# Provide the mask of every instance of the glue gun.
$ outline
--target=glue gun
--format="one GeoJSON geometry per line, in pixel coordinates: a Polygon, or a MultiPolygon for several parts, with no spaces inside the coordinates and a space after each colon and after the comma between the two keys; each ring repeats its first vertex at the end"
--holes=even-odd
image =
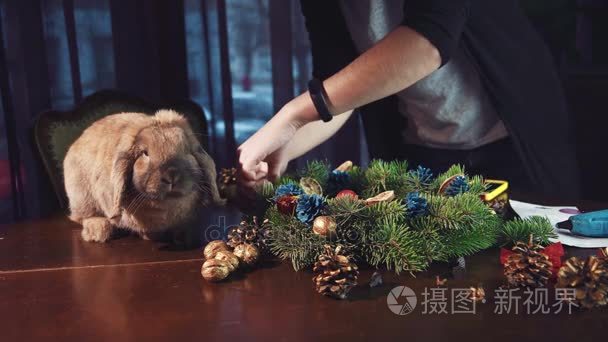
{"type": "Polygon", "coordinates": [[[557,228],[570,230],[574,234],[589,237],[603,238],[608,237],[608,210],[601,210],[575,215],[570,217],[569,220],[558,223],[557,228]]]}

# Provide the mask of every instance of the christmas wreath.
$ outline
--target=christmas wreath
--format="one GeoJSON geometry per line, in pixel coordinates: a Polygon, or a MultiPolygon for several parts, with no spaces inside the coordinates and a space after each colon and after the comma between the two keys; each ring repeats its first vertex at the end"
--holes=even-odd
{"type": "Polygon", "coordinates": [[[472,254],[495,245],[501,239],[506,240],[528,234],[526,228],[534,229],[535,237],[545,242],[552,233],[552,229],[539,230],[538,225],[550,228],[550,224],[536,219],[528,226],[526,221],[518,221],[517,232],[510,223],[504,231],[504,222],[479,196],[487,189],[481,176],[468,176],[460,165],[455,165],[445,172],[435,176],[431,170],[420,166],[409,170],[407,162],[374,160],[364,169],[347,162],[334,169],[326,161],[312,161],[295,176],[286,175],[273,184],[268,183],[258,189],[263,207],[258,214],[264,217],[269,233],[268,247],[273,254],[283,259],[290,260],[295,270],[312,266],[328,245],[334,249],[341,245],[342,252],[355,262],[361,262],[399,272],[425,270],[432,261],[445,261],[472,254]]]}

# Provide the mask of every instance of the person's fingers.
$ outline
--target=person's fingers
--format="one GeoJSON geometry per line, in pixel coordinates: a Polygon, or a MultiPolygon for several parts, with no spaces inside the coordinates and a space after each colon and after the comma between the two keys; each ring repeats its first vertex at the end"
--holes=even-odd
{"type": "Polygon", "coordinates": [[[255,196],[255,191],[256,185],[267,178],[268,170],[268,163],[262,162],[253,167],[255,168],[249,172],[241,167],[241,174],[237,177],[237,181],[239,189],[240,194],[252,200],[255,196]]]}
{"type": "Polygon", "coordinates": [[[257,166],[255,181],[257,182],[261,180],[266,179],[268,175],[268,170],[269,168],[268,163],[264,162],[260,162],[257,166]]]}
{"type": "Polygon", "coordinates": [[[261,180],[267,178],[268,172],[268,167],[267,163],[263,162],[261,162],[256,165],[253,170],[248,170],[242,169],[243,179],[246,181],[251,181],[256,182],[261,180]]]}
{"type": "Polygon", "coordinates": [[[272,182],[276,181],[279,178],[283,171],[283,167],[280,162],[276,162],[271,165],[268,171],[268,179],[272,182]]]}
{"type": "Polygon", "coordinates": [[[243,178],[247,180],[254,180],[256,179],[257,169],[258,168],[254,160],[240,160],[239,163],[239,167],[238,169],[243,178]]]}

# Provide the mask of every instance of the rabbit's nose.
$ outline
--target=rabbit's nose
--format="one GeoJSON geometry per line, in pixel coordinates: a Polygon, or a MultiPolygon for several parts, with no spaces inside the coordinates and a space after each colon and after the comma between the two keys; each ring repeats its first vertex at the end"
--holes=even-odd
{"type": "Polygon", "coordinates": [[[179,173],[177,168],[175,167],[169,167],[164,173],[164,174],[161,179],[161,181],[165,184],[172,185],[176,184],[179,179],[179,173]]]}

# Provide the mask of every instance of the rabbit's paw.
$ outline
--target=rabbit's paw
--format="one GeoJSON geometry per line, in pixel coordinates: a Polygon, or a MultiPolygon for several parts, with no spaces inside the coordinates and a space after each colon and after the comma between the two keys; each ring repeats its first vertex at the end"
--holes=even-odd
{"type": "Polygon", "coordinates": [[[112,232],[113,228],[109,220],[103,217],[93,217],[82,220],[83,229],[81,233],[83,240],[91,242],[105,242],[109,240],[112,232]]]}

